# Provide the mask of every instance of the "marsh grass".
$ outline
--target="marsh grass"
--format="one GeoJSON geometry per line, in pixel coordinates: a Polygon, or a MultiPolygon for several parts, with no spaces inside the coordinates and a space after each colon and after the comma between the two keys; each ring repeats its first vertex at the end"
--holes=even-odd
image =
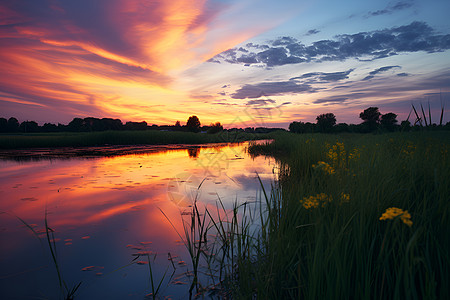
{"type": "MultiPolygon", "coordinates": [[[[255,154],[275,155],[281,166],[279,187],[281,200],[268,212],[266,230],[263,223],[259,238],[264,247],[253,252],[261,255],[254,258],[257,264],[252,264],[262,275],[256,278],[247,277],[245,281],[250,282],[263,278],[263,284],[255,284],[252,293],[260,298],[281,299],[340,299],[344,298],[363,299],[443,299],[449,297],[449,246],[450,178],[450,136],[443,134],[410,133],[406,134],[372,135],[280,135],[272,144],[250,147],[249,152],[255,154]],[[410,212],[413,224],[410,228],[398,218],[384,221],[378,219],[388,207],[398,207],[410,212]],[[308,208],[301,204],[302,199],[320,194],[324,193],[333,199],[308,208]],[[327,162],[336,172],[330,174],[312,167],[319,161],[327,162]],[[342,199],[343,193],[349,198],[342,199]]],[[[233,292],[245,299],[249,294],[242,294],[249,284],[238,284],[233,292]]]]}
{"type": "Polygon", "coordinates": [[[197,144],[227,142],[236,142],[266,137],[261,134],[248,134],[236,132],[225,132],[214,134],[206,134],[187,132],[175,132],[165,131],[147,130],[145,131],[112,131],[76,133],[72,132],[56,133],[12,134],[4,134],[0,135],[0,149],[42,148],[65,147],[81,147],[111,145],[151,145],[174,144],[197,144]]]}
{"type": "MultiPolygon", "coordinates": [[[[449,299],[450,263],[449,251],[450,205],[450,137],[441,133],[426,134],[420,133],[373,135],[303,135],[279,134],[272,143],[251,146],[248,151],[253,155],[270,155],[276,157],[280,165],[279,178],[268,191],[261,183],[261,192],[256,206],[249,210],[249,203],[235,204],[232,210],[226,210],[219,198],[216,213],[206,208],[200,214],[198,204],[194,202],[191,222],[185,225],[197,227],[197,242],[186,242],[185,246],[195,248],[190,252],[194,268],[198,268],[199,256],[213,269],[223,298],[248,299],[449,299]],[[380,221],[381,215],[391,206],[410,212],[412,226],[399,217],[380,221]],[[207,233],[212,233],[213,239],[206,239],[207,233]]],[[[185,241],[194,240],[192,229],[185,231],[185,241]]]]}

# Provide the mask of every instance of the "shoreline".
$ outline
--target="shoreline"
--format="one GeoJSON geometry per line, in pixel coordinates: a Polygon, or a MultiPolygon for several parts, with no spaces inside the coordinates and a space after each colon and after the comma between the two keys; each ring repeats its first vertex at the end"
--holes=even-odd
{"type": "Polygon", "coordinates": [[[232,142],[223,142],[195,144],[171,144],[149,145],[114,145],[75,147],[49,147],[21,149],[0,149],[0,160],[13,160],[18,161],[56,159],[87,159],[103,157],[117,156],[135,154],[141,154],[179,150],[185,150],[218,147],[224,147],[233,144],[238,144],[252,142],[258,142],[265,141],[268,139],[263,139],[261,140],[252,140],[232,142]]]}

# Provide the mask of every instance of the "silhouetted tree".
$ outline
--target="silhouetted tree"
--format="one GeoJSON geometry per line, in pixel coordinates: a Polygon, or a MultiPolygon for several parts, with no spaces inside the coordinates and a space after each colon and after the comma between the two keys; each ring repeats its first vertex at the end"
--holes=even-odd
{"type": "Polygon", "coordinates": [[[55,132],[59,131],[58,126],[54,124],[50,123],[45,123],[41,128],[42,131],[45,132],[55,132]]]}
{"type": "Polygon", "coordinates": [[[181,125],[180,121],[177,120],[175,124],[175,128],[176,126],[177,128],[181,127],[181,125]]]}
{"type": "Polygon", "coordinates": [[[17,119],[13,117],[10,117],[7,122],[8,132],[17,132],[19,129],[19,123],[17,119]]]}
{"type": "Polygon", "coordinates": [[[360,117],[363,121],[363,123],[367,128],[368,131],[372,131],[376,129],[377,129],[378,126],[380,121],[380,117],[381,113],[379,112],[378,107],[370,107],[366,109],[361,113],[360,112],[360,117]]]}
{"type": "Polygon", "coordinates": [[[209,129],[207,131],[208,134],[212,134],[217,133],[223,131],[223,127],[220,122],[215,122],[217,123],[211,123],[209,129]]]}
{"type": "Polygon", "coordinates": [[[34,121],[25,121],[20,124],[19,128],[21,132],[29,133],[38,132],[39,130],[39,128],[38,123],[37,123],[34,121]]]}
{"type": "Polygon", "coordinates": [[[74,118],[67,126],[68,131],[74,131],[76,132],[87,131],[84,120],[80,118],[74,118]]]}
{"type": "Polygon", "coordinates": [[[322,114],[316,117],[317,125],[320,132],[331,132],[331,131],[336,123],[336,118],[334,114],[332,113],[325,113],[327,114],[322,114]]]}
{"type": "Polygon", "coordinates": [[[289,126],[289,131],[295,133],[312,133],[314,132],[316,128],[316,124],[315,124],[308,122],[305,123],[300,121],[301,122],[293,121],[289,126]]]}
{"type": "Polygon", "coordinates": [[[8,122],[6,118],[0,118],[0,132],[7,132],[8,130],[8,122]]]}
{"type": "Polygon", "coordinates": [[[406,132],[411,130],[411,123],[407,120],[403,120],[405,121],[402,121],[400,125],[401,129],[401,131],[406,131],[406,132]]]}
{"type": "Polygon", "coordinates": [[[195,132],[199,132],[201,124],[198,117],[194,115],[195,116],[190,116],[187,121],[187,123],[186,125],[189,131],[195,132]]]}
{"type": "Polygon", "coordinates": [[[146,130],[148,125],[147,122],[144,121],[140,122],[134,122],[128,121],[130,122],[126,122],[126,124],[124,126],[125,129],[128,130],[146,130]]]}
{"type": "Polygon", "coordinates": [[[350,132],[350,128],[348,124],[346,123],[340,123],[336,125],[335,124],[333,131],[338,132],[350,132]]]}
{"type": "Polygon", "coordinates": [[[381,119],[380,122],[384,129],[388,130],[389,131],[394,131],[396,127],[397,120],[396,119],[397,115],[391,112],[392,113],[389,113],[381,115],[381,119]]]}

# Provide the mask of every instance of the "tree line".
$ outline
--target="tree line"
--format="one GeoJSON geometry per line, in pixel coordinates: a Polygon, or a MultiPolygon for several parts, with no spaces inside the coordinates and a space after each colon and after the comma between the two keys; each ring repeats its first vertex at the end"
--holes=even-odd
{"type": "MultiPolygon", "coordinates": [[[[49,132],[85,132],[115,130],[159,130],[172,131],[203,132],[213,134],[225,130],[220,122],[212,123],[209,125],[202,125],[198,117],[194,115],[189,117],[185,125],[181,125],[181,121],[176,121],[175,125],[148,125],[146,121],[138,122],[130,122],[123,123],[120,119],[87,117],[85,118],[75,118],[66,125],[46,123],[40,127],[36,121],[27,121],[19,122],[14,116],[8,119],[4,118],[0,118],[0,132],[5,133],[26,133],[49,132]]],[[[391,112],[382,115],[377,107],[369,107],[360,113],[359,117],[362,119],[362,123],[356,124],[336,123],[336,116],[332,113],[319,114],[316,118],[316,123],[296,121],[289,124],[289,131],[296,133],[314,133],[318,132],[327,133],[351,132],[360,133],[365,133],[377,131],[388,132],[418,130],[424,127],[423,124],[429,129],[439,129],[450,130],[450,121],[442,126],[442,113],[439,125],[431,123],[431,114],[427,122],[425,112],[422,119],[416,112],[416,120],[413,125],[407,120],[398,123],[396,114],[391,112]]],[[[278,130],[286,130],[282,128],[248,127],[246,128],[231,128],[226,131],[235,131],[251,133],[267,133],[278,130]]]]}
{"type": "Polygon", "coordinates": [[[155,130],[178,131],[204,132],[211,133],[223,131],[223,126],[218,122],[202,126],[197,116],[190,116],[185,125],[181,125],[181,121],[177,121],[174,125],[163,125],[159,126],[154,124],[149,126],[146,121],[138,122],[129,122],[123,123],[120,119],[87,117],[85,118],[75,118],[66,125],[64,124],[58,124],[46,123],[40,127],[36,121],[24,121],[20,123],[17,118],[11,117],[8,119],[4,118],[0,118],[0,132],[5,133],[26,133],[49,132],[89,132],[96,131],[119,130],[155,130]]]}
{"type": "Polygon", "coordinates": [[[425,114],[421,118],[416,112],[416,120],[413,125],[409,121],[409,117],[398,125],[397,114],[390,112],[382,115],[377,107],[369,107],[359,114],[359,118],[362,119],[362,123],[358,124],[352,124],[340,123],[336,124],[336,116],[332,113],[321,114],[316,117],[316,123],[293,121],[289,126],[289,131],[296,133],[316,133],[314,132],[331,133],[349,132],[360,133],[366,133],[378,131],[385,132],[404,131],[419,130],[424,128],[422,121],[423,119],[426,128],[440,130],[438,129],[450,130],[450,121],[444,125],[442,123],[442,114],[439,125],[431,123],[431,114],[427,123],[425,114]]]}

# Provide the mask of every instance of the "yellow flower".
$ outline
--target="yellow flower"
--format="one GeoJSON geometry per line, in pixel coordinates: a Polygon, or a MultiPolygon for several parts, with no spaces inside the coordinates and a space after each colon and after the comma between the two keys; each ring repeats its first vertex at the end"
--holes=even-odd
{"type": "Polygon", "coordinates": [[[321,161],[320,161],[316,164],[318,165],[313,165],[311,166],[315,169],[322,170],[326,173],[329,174],[334,174],[335,172],[334,168],[329,165],[328,163],[321,161]]]}
{"type": "Polygon", "coordinates": [[[304,197],[300,202],[303,206],[305,209],[316,208],[320,205],[324,208],[327,203],[332,202],[332,197],[324,193],[320,193],[315,196],[304,197]]]}
{"type": "Polygon", "coordinates": [[[379,220],[391,220],[395,218],[400,217],[403,223],[411,227],[413,223],[411,220],[411,216],[406,209],[406,212],[399,208],[393,207],[386,209],[385,213],[383,213],[379,220]]]}
{"type": "Polygon", "coordinates": [[[305,209],[316,208],[319,206],[319,201],[313,196],[309,196],[304,198],[300,201],[305,209]]]}
{"type": "Polygon", "coordinates": [[[342,192],[340,197],[341,203],[341,204],[344,203],[348,203],[350,200],[350,195],[342,192]]]}

